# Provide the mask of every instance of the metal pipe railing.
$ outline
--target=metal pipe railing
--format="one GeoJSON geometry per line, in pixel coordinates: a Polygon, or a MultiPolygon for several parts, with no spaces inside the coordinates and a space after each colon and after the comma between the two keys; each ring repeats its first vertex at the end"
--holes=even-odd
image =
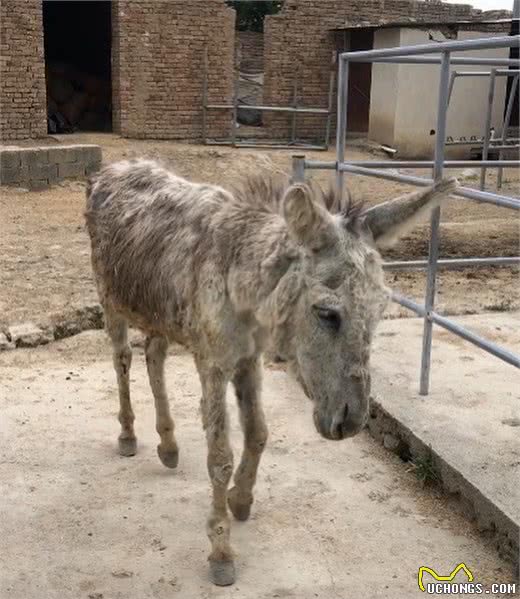
{"type": "Polygon", "coordinates": [[[206,46],[203,56],[202,115],[202,136],[204,144],[221,145],[230,145],[234,147],[251,147],[280,149],[285,148],[289,149],[297,147],[313,150],[328,150],[332,113],[336,56],[335,51],[333,54],[330,72],[327,106],[323,108],[298,106],[298,72],[296,72],[293,87],[292,105],[283,106],[239,104],[237,95],[238,89],[237,75],[233,77],[233,90],[231,103],[208,103],[208,51],[206,46]],[[252,111],[291,114],[290,140],[284,143],[269,142],[241,141],[237,140],[238,116],[239,112],[252,111]],[[323,144],[296,140],[296,118],[297,114],[308,115],[320,115],[326,117],[324,125],[324,135],[323,144]],[[229,139],[209,140],[207,135],[208,123],[208,111],[231,111],[231,121],[229,139]]]}
{"type": "MultiPolygon", "coordinates": [[[[452,57],[451,62],[452,65],[471,66],[518,67],[519,63],[518,59],[482,58],[472,57],[466,58],[460,57],[452,57]]],[[[387,57],[377,58],[372,62],[399,64],[441,64],[441,58],[429,56],[405,56],[401,57],[387,57]]],[[[359,62],[369,62],[366,60],[360,60],[359,62]]]]}
{"type": "MultiPolygon", "coordinates": [[[[482,161],[487,161],[491,131],[492,111],[494,99],[496,75],[496,70],[492,69],[490,74],[488,94],[488,100],[483,135],[482,161]]],[[[486,178],[486,168],[482,168],[480,176],[480,189],[484,191],[486,178]]]]}
{"type": "MultiPolygon", "coordinates": [[[[305,169],[326,169],[335,170],[338,193],[343,194],[344,173],[382,178],[420,186],[430,185],[433,180],[429,178],[400,173],[389,169],[404,168],[433,168],[433,179],[439,180],[442,176],[444,168],[475,167],[482,169],[505,166],[519,167],[520,161],[486,160],[486,153],[495,146],[485,130],[482,142],[486,150],[481,161],[445,161],[446,126],[448,102],[455,78],[450,76],[451,65],[464,64],[520,67],[520,61],[516,59],[490,59],[475,57],[451,57],[451,52],[460,51],[513,47],[519,43],[520,35],[383,49],[341,53],[338,68],[338,120],[336,138],[336,162],[305,160],[304,156],[295,156],[293,162],[293,181],[304,181],[305,169]],[[365,162],[345,160],[349,62],[382,62],[422,64],[441,63],[434,161],[371,161],[365,162]],[[440,52],[443,56],[428,56],[440,52]]],[[[391,262],[383,266],[388,269],[419,268],[427,267],[427,283],[424,306],[394,292],[393,299],[424,318],[420,379],[420,393],[426,395],[429,391],[432,339],[432,328],[435,323],[508,363],[520,368],[520,357],[490,341],[481,337],[434,311],[436,276],[438,267],[458,267],[491,265],[508,266],[520,264],[520,257],[503,257],[439,260],[439,237],[440,207],[433,211],[430,226],[429,256],[427,261],[391,262]]],[[[454,195],[520,211],[520,199],[464,187],[455,189],[454,195]]],[[[507,146],[507,131],[503,131],[500,142],[507,146]]],[[[490,76],[496,77],[499,69],[492,69],[490,76]]],[[[485,122],[488,130],[489,112],[489,108],[485,122]]]]}
{"type": "MultiPolygon", "coordinates": [[[[354,62],[377,62],[381,58],[394,58],[415,55],[435,54],[460,51],[513,47],[520,43],[520,35],[513,36],[504,36],[492,38],[481,38],[469,40],[444,42],[435,44],[422,44],[409,46],[385,48],[373,50],[340,53],[340,60],[354,62]]],[[[475,64],[487,64],[487,59],[478,57],[474,57],[475,64]]],[[[453,64],[456,64],[455,59],[453,64]]]]}
{"type": "Polygon", "coordinates": [[[447,318],[440,315],[433,311],[428,315],[425,310],[424,306],[405,297],[398,293],[392,292],[392,300],[401,305],[428,319],[433,323],[437,324],[455,334],[508,363],[520,369],[520,356],[506,349],[500,347],[496,344],[485,339],[447,318]]]}
{"type": "MultiPolygon", "coordinates": [[[[517,74],[512,81],[509,93],[509,97],[502,127],[501,136],[504,141],[508,139],[507,136],[513,109],[515,97],[519,88],[519,80],[520,76],[517,74]]],[[[503,169],[500,166],[497,175],[497,190],[502,187],[503,169]]],[[[499,151],[499,161],[502,160],[503,152],[499,151]]],[[[507,149],[507,146],[504,146],[499,149],[507,149]]]]}
{"type": "MultiPolygon", "coordinates": [[[[471,258],[439,259],[437,262],[438,267],[449,270],[451,269],[486,266],[511,266],[520,265],[520,256],[518,257],[500,257],[478,258],[471,258]]],[[[392,261],[383,263],[383,268],[386,270],[398,271],[403,270],[423,269],[428,266],[428,260],[414,260],[410,261],[392,261]]]]}
{"type": "MultiPolygon", "coordinates": [[[[420,177],[398,173],[378,169],[366,168],[344,164],[342,168],[344,171],[359,175],[370,176],[420,186],[427,186],[433,184],[433,179],[420,177]]],[[[488,203],[515,210],[520,210],[520,200],[512,197],[500,195],[490,192],[481,191],[466,187],[458,187],[453,194],[454,195],[484,203],[488,203]]]]}
{"type": "MultiPolygon", "coordinates": [[[[347,125],[348,75],[349,63],[344,60],[340,60],[339,65],[338,79],[337,112],[336,149],[336,163],[344,163],[346,140],[347,125]]],[[[341,170],[337,168],[336,181],[337,192],[341,202],[343,192],[343,186],[344,176],[341,170]]]]}
{"type": "MultiPolygon", "coordinates": [[[[429,391],[430,370],[431,364],[432,329],[433,325],[430,316],[433,311],[435,300],[437,264],[439,253],[439,230],[441,207],[439,206],[433,209],[430,221],[430,233],[428,259],[427,279],[425,297],[425,315],[424,319],[420,382],[420,395],[427,395],[429,391]]],[[[438,96],[438,105],[437,116],[433,176],[435,183],[442,179],[444,167],[444,145],[446,136],[449,82],[450,78],[450,55],[449,51],[444,51],[441,67],[438,96]]]]}
{"type": "MultiPolygon", "coordinates": [[[[433,168],[434,161],[391,160],[377,161],[354,161],[345,161],[339,164],[335,161],[306,161],[306,168],[335,170],[337,167],[340,170],[347,170],[351,166],[361,166],[365,168],[391,169],[393,170],[401,168],[414,169],[422,169],[433,168]]],[[[444,162],[444,168],[499,168],[500,164],[496,160],[449,160],[444,162]]],[[[500,163],[503,167],[520,168],[520,160],[504,160],[500,163]]]]}

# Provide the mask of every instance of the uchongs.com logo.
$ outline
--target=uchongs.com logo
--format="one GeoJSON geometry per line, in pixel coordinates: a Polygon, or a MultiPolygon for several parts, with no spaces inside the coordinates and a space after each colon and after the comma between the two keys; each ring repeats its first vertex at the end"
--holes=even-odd
{"type": "Polygon", "coordinates": [[[464,563],[460,563],[447,575],[442,575],[437,573],[433,568],[425,566],[421,566],[418,571],[418,586],[421,591],[433,595],[447,595],[451,594],[468,595],[482,595],[498,593],[516,595],[520,588],[514,583],[494,583],[486,587],[481,583],[475,582],[475,578],[471,570],[464,563]],[[455,582],[455,578],[459,572],[462,573],[455,582]]]}

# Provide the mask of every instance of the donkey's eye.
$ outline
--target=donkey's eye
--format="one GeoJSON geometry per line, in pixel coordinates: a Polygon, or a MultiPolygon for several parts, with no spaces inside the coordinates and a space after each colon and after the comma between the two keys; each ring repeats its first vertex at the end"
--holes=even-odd
{"type": "Polygon", "coordinates": [[[337,331],[339,330],[341,323],[341,317],[339,313],[334,309],[317,306],[313,306],[314,312],[320,323],[324,326],[332,330],[337,331]]]}

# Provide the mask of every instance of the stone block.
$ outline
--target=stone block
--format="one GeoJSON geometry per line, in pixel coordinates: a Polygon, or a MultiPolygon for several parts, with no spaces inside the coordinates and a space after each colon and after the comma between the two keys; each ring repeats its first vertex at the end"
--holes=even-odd
{"type": "Polygon", "coordinates": [[[94,162],[90,162],[86,164],[85,169],[85,173],[86,175],[90,175],[100,170],[101,166],[101,161],[98,161],[94,162]]]}
{"type": "Polygon", "coordinates": [[[15,344],[7,338],[7,337],[4,333],[0,332],[0,351],[4,351],[8,350],[13,349],[15,348],[15,344]]]}
{"type": "Polygon", "coordinates": [[[56,164],[60,162],[63,162],[62,157],[63,151],[62,147],[58,146],[57,147],[49,148],[47,152],[48,152],[48,160],[50,164],[56,164]]]}
{"type": "Polygon", "coordinates": [[[30,179],[42,180],[46,180],[50,183],[54,183],[57,181],[57,177],[58,173],[56,164],[34,164],[29,169],[29,173],[30,179]]]}
{"type": "Polygon", "coordinates": [[[83,163],[75,162],[65,162],[58,164],[58,177],[59,179],[71,177],[81,177],[85,175],[85,167],[83,163]]]}
{"type": "Polygon", "coordinates": [[[35,346],[46,344],[53,340],[53,335],[49,332],[43,330],[31,322],[10,326],[7,333],[15,347],[37,347],[35,346]]]}
{"type": "Polygon", "coordinates": [[[21,162],[22,166],[29,168],[43,165],[48,164],[48,153],[46,149],[36,149],[21,149],[20,152],[21,162]]]}
{"type": "Polygon", "coordinates": [[[77,146],[71,146],[62,146],[59,160],[59,163],[72,163],[77,162],[80,157],[80,153],[77,146]]]}
{"type": "Polygon", "coordinates": [[[2,168],[0,171],[0,185],[11,185],[22,184],[24,181],[22,177],[22,171],[20,167],[14,168],[2,168]]]}
{"type": "Polygon", "coordinates": [[[13,169],[21,166],[21,161],[20,152],[17,150],[0,150],[0,169],[13,169]]]}
{"type": "Polygon", "coordinates": [[[86,145],[82,146],[82,160],[87,163],[91,163],[101,162],[102,158],[102,151],[100,146],[95,145],[86,145]]]}
{"type": "Polygon", "coordinates": [[[26,185],[30,192],[31,191],[42,191],[48,188],[49,186],[49,181],[46,179],[35,179],[31,178],[23,185],[26,185]]]}

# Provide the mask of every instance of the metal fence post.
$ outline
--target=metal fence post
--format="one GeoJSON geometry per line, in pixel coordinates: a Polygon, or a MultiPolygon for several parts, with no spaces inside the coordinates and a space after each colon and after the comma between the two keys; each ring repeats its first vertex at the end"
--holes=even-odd
{"type": "Polygon", "coordinates": [[[299,67],[297,66],[294,77],[293,86],[293,103],[292,105],[295,110],[292,112],[291,127],[291,139],[290,144],[294,145],[296,141],[296,123],[297,113],[296,111],[298,107],[298,87],[299,67]]]}
{"type": "Polygon", "coordinates": [[[325,130],[324,149],[328,149],[330,141],[330,134],[333,104],[334,85],[335,79],[336,55],[336,51],[332,51],[332,55],[329,80],[328,100],[327,107],[327,116],[325,130]]]}
{"type": "Polygon", "coordinates": [[[451,78],[450,78],[448,94],[447,100],[447,104],[449,105],[453,91],[455,80],[458,76],[458,73],[459,72],[455,71],[451,73],[451,78]]]}
{"type": "MultiPolygon", "coordinates": [[[[517,92],[519,81],[519,75],[513,76],[513,79],[510,88],[510,93],[502,128],[501,134],[502,144],[506,145],[510,121],[515,97],[517,92]]],[[[502,187],[503,167],[499,167],[497,174],[497,190],[502,187]]],[[[503,151],[500,149],[499,156],[499,161],[503,160],[503,151]]]]}
{"type": "Polygon", "coordinates": [[[305,155],[292,155],[292,176],[291,183],[304,182],[305,180],[305,155]]]}
{"type": "MultiPolygon", "coordinates": [[[[348,75],[349,63],[340,54],[338,78],[337,112],[336,135],[336,159],[338,167],[344,161],[346,140],[347,116],[348,82],[348,75]]],[[[336,176],[336,180],[338,199],[341,201],[343,194],[344,173],[338,168],[336,176]]]]}
{"type": "MultiPolygon", "coordinates": [[[[431,218],[427,281],[425,300],[425,310],[420,381],[420,395],[427,395],[429,391],[430,368],[431,362],[432,327],[431,314],[433,310],[435,298],[437,265],[439,250],[439,240],[440,206],[433,211],[431,218]]],[[[450,76],[450,52],[443,52],[440,73],[437,121],[436,126],[434,180],[438,181],[442,178],[446,135],[447,107],[448,91],[450,76]]]]}
{"type": "Polygon", "coordinates": [[[238,77],[239,79],[238,69],[234,72],[233,77],[233,88],[232,111],[231,136],[231,146],[236,148],[236,133],[238,122],[237,124],[238,106],[238,77]]]}
{"type": "Polygon", "coordinates": [[[203,60],[203,71],[202,110],[202,133],[203,143],[207,145],[207,115],[208,93],[208,50],[206,45],[204,49],[203,60]]]}
{"type": "MultiPolygon", "coordinates": [[[[496,77],[496,69],[491,69],[490,75],[488,95],[488,103],[486,115],[485,128],[483,138],[482,160],[487,160],[489,147],[491,123],[492,121],[492,110],[494,97],[496,77]]],[[[482,167],[480,179],[480,189],[485,190],[486,169],[482,167]]]]}

